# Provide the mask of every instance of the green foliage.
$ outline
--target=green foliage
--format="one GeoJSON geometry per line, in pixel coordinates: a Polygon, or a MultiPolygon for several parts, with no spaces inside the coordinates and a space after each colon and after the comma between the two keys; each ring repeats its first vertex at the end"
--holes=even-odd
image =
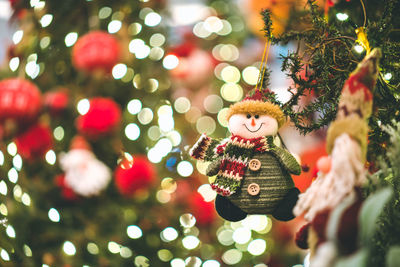
{"type": "Polygon", "coordinates": [[[347,257],[339,259],[335,264],[334,267],[356,267],[354,266],[360,267],[364,267],[366,263],[368,255],[368,250],[366,249],[362,249],[347,257]]]}
{"type": "MultiPolygon", "coordinates": [[[[363,24],[364,18],[362,7],[358,1],[341,1],[329,10],[328,20],[313,0],[309,0],[305,11],[301,11],[291,15],[297,20],[288,20],[294,24],[288,25],[289,30],[281,35],[271,37],[273,44],[286,44],[290,42],[297,42],[297,49],[293,51],[288,51],[287,55],[280,55],[283,61],[282,69],[295,84],[287,89],[293,95],[286,104],[280,103],[286,115],[290,117],[296,128],[303,134],[319,129],[327,125],[335,118],[339,98],[344,82],[366,53],[359,54],[351,48],[356,44],[357,36],[354,30],[363,24]],[[335,15],[340,12],[350,15],[348,21],[339,21],[335,15]],[[308,103],[301,102],[303,95],[313,94],[315,98],[312,102],[308,103]],[[302,29],[298,29],[300,25],[304,25],[302,29]]],[[[388,139],[388,135],[383,132],[379,125],[389,123],[392,119],[399,120],[400,115],[397,109],[399,105],[400,83],[400,35],[398,30],[400,26],[400,20],[397,14],[400,9],[400,0],[387,0],[383,2],[375,0],[365,1],[366,12],[365,29],[371,47],[378,47],[382,49],[383,57],[380,65],[381,73],[374,92],[374,113],[369,123],[371,128],[369,148],[369,157],[372,161],[379,155],[384,154],[385,150],[382,146],[388,139]],[[384,80],[382,76],[389,72],[393,75],[389,82],[384,80]]],[[[269,11],[263,11],[263,17],[265,24],[265,35],[269,36],[273,27],[269,11]]]]}
{"type": "Polygon", "coordinates": [[[394,246],[390,248],[386,256],[386,267],[395,267],[400,266],[400,246],[394,246]]]}
{"type": "Polygon", "coordinates": [[[360,239],[361,243],[367,246],[370,243],[373,236],[376,231],[377,227],[377,222],[381,214],[383,209],[392,196],[393,195],[393,191],[391,187],[387,187],[376,192],[368,197],[363,204],[360,213],[359,217],[360,233],[360,239]]]}
{"type": "Polygon", "coordinates": [[[384,209],[376,225],[376,232],[372,238],[371,249],[371,256],[368,262],[368,266],[382,266],[383,262],[385,262],[385,257],[391,246],[400,246],[400,212],[399,208],[400,204],[400,122],[393,121],[393,126],[382,126],[383,131],[387,133],[390,139],[390,143],[385,157],[381,157],[378,163],[380,170],[373,175],[372,178],[373,183],[369,186],[368,190],[371,191],[384,186],[391,186],[393,189],[393,195],[392,199],[384,209]]]}

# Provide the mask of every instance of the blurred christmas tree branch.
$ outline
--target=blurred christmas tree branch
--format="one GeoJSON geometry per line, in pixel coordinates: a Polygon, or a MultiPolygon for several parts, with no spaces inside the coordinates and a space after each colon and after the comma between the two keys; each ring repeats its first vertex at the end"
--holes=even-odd
{"type": "MultiPolygon", "coordinates": [[[[273,28],[270,11],[266,10],[262,11],[265,26],[264,28],[265,36],[271,36],[272,44],[286,44],[290,42],[297,42],[297,49],[293,51],[288,51],[287,55],[280,55],[283,61],[282,69],[294,83],[288,90],[292,95],[288,103],[280,103],[285,113],[303,134],[319,129],[329,124],[336,115],[337,105],[341,89],[345,80],[365,54],[365,49],[360,53],[355,50],[356,45],[362,41],[355,31],[358,27],[352,20],[366,21],[365,29],[367,40],[372,47],[381,47],[383,54],[383,59],[381,63],[380,78],[375,90],[375,115],[370,121],[371,132],[370,141],[370,150],[382,154],[381,144],[387,141],[387,135],[379,128],[379,123],[388,123],[394,119],[399,120],[397,108],[399,104],[399,87],[400,79],[398,75],[392,75],[399,72],[400,50],[400,39],[395,29],[400,27],[400,21],[394,14],[399,6],[399,0],[389,0],[369,12],[367,4],[366,8],[366,17],[359,20],[357,16],[364,13],[359,9],[365,8],[357,2],[347,6],[343,3],[338,5],[336,11],[345,8],[349,15],[347,19],[343,21],[338,20],[332,9],[327,19],[314,0],[308,0],[306,11],[301,13],[300,21],[305,23],[299,30],[290,30],[278,36],[271,35],[273,28]],[[305,104],[300,102],[304,95],[314,95],[313,101],[305,104]],[[391,73],[386,78],[382,77],[387,73],[391,73]],[[351,16],[358,11],[362,12],[357,15],[351,16]]],[[[288,28],[297,28],[293,25],[288,28]]],[[[297,21],[292,23],[301,24],[297,21]]]]}

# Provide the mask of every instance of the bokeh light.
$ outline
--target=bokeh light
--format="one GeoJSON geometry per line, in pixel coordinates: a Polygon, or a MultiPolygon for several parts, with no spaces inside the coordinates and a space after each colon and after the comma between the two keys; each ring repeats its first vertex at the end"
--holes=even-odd
{"type": "Polygon", "coordinates": [[[210,184],[204,184],[200,186],[197,191],[201,194],[203,198],[206,202],[210,202],[214,200],[216,196],[216,191],[212,189],[210,184]]]}
{"type": "Polygon", "coordinates": [[[221,72],[221,76],[224,81],[228,83],[236,83],[240,81],[241,76],[240,72],[237,67],[233,66],[227,66],[223,68],[221,72]]]}
{"type": "Polygon", "coordinates": [[[196,218],[191,214],[190,213],[186,213],[186,214],[181,215],[179,219],[181,225],[186,228],[190,228],[194,226],[196,222],[196,218]]]}
{"type": "Polygon", "coordinates": [[[127,109],[130,114],[134,115],[140,112],[142,108],[142,104],[140,100],[136,99],[133,99],[129,101],[127,105],[127,109]]]}
{"type": "Polygon", "coordinates": [[[186,249],[191,250],[196,248],[200,243],[200,241],[196,236],[188,235],[189,236],[185,236],[182,240],[182,244],[186,249]]]}
{"type": "Polygon", "coordinates": [[[263,239],[256,239],[252,241],[251,241],[248,246],[248,252],[253,255],[257,256],[263,254],[266,249],[266,241],[263,239]]]}
{"type": "Polygon", "coordinates": [[[206,97],[203,102],[204,107],[208,113],[217,113],[222,109],[223,105],[223,101],[220,96],[211,94],[206,97]]]}
{"type": "Polygon", "coordinates": [[[64,137],[64,130],[62,126],[58,126],[53,130],[53,134],[54,138],[58,141],[61,141],[64,137]]]}
{"type": "Polygon", "coordinates": [[[175,110],[179,113],[185,113],[190,110],[191,105],[190,100],[188,98],[184,97],[180,97],[175,100],[174,105],[175,110]]]}
{"type": "Polygon", "coordinates": [[[112,70],[112,74],[115,80],[116,79],[120,79],[125,76],[125,75],[127,72],[127,66],[124,64],[120,63],[120,64],[115,65],[112,70]]]}
{"type": "Polygon", "coordinates": [[[218,116],[217,117],[218,121],[221,126],[226,127],[228,126],[228,123],[227,116],[229,108],[225,108],[221,109],[218,113],[218,116]]]}
{"type": "Polygon", "coordinates": [[[88,112],[90,108],[90,104],[89,100],[85,98],[86,99],[81,99],[77,104],[77,110],[80,115],[84,115],[88,112]]]}
{"type": "Polygon", "coordinates": [[[208,260],[204,262],[202,266],[203,267],[220,267],[220,263],[218,261],[214,260],[208,260]]]}
{"type": "Polygon", "coordinates": [[[138,114],[138,119],[141,124],[146,125],[150,123],[153,119],[153,111],[149,108],[143,108],[138,114]]]}
{"type": "Polygon", "coordinates": [[[51,208],[48,212],[48,216],[51,221],[54,222],[59,222],[60,220],[60,215],[58,211],[54,208],[51,208]]]}
{"type": "Polygon", "coordinates": [[[161,17],[160,15],[154,12],[149,12],[145,17],[144,22],[147,26],[152,27],[156,26],[160,23],[162,18],[161,17]]]}
{"type": "Polygon", "coordinates": [[[150,37],[150,38],[149,42],[151,46],[156,47],[162,46],[165,42],[166,40],[165,36],[160,33],[156,33],[154,34],[150,37]]]}
{"type": "Polygon", "coordinates": [[[235,229],[232,237],[235,242],[239,244],[244,244],[248,242],[251,238],[251,232],[248,228],[244,227],[240,227],[240,228],[235,229]]]}
{"type": "Polygon", "coordinates": [[[40,20],[40,23],[43,28],[44,28],[50,25],[53,19],[53,15],[49,14],[45,14],[45,16],[44,14],[40,20]]]}
{"type": "Polygon", "coordinates": [[[56,155],[54,151],[53,150],[49,150],[45,155],[46,162],[51,165],[54,165],[56,162],[56,155]]]}
{"type": "Polygon", "coordinates": [[[162,249],[158,251],[157,254],[160,260],[164,262],[168,262],[169,261],[173,258],[173,254],[167,249],[162,249]]]}
{"type": "Polygon", "coordinates": [[[227,250],[222,256],[222,259],[225,263],[229,265],[233,265],[237,264],[241,261],[242,257],[242,252],[236,249],[229,249],[231,250],[227,250]]]}
{"type": "Polygon", "coordinates": [[[240,100],[243,96],[243,90],[241,86],[237,84],[233,83],[225,83],[221,88],[221,96],[226,100],[232,102],[236,102],[240,100]]]}
{"type": "Polygon", "coordinates": [[[116,33],[120,30],[122,26],[122,22],[118,20],[112,20],[108,25],[108,32],[112,34],[115,33],[116,33]]]}
{"type": "Polygon", "coordinates": [[[63,249],[64,253],[70,256],[72,256],[76,254],[76,249],[73,243],[69,241],[65,241],[63,245],[63,249]]]}
{"type": "Polygon", "coordinates": [[[136,225],[131,225],[127,227],[127,235],[132,239],[137,239],[141,237],[142,237],[143,234],[141,228],[136,225]]]}
{"type": "Polygon", "coordinates": [[[214,119],[212,117],[208,116],[203,116],[199,118],[196,123],[196,129],[200,134],[204,133],[208,135],[210,135],[215,131],[216,127],[216,123],[214,119]]]}
{"type": "Polygon", "coordinates": [[[140,129],[138,125],[134,123],[129,123],[125,128],[125,134],[128,139],[132,141],[134,141],[138,139],[140,135],[140,129]]]}
{"type": "Polygon", "coordinates": [[[188,161],[182,161],[178,163],[177,167],[177,171],[180,176],[186,177],[190,176],[193,172],[194,169],[192,164],[188,161]]]}
{"type": "Polygon", "coordinates": [[[164,68],[168,69],[169,70],[173,69],[177,67],[179,63],[179,60],[177,56],[170,54],[166,56],[165,56],[163,60],[163,64],[164,68]]]}
{"type": "Polygon", "coordinates": [[[259,69],[253,66],[247,66],[242,72],[243,79],[247,84],[252,85],[256,85],[258,80],[259,74],[259,69]]]}
{"type": "Polygon", "coordinates": [[[178,232],[172,227],[168,227],[164,229],[160,234],[161,239],[165,242],[170,242],[174,240],[178,237],[178,232]]]}
{"type": "Polygon", "coordinates": [[[70,47],[74,45],[78,38],[78,34],[75,32],[71,32],[66,35],[64,40],[65,42],[66,47],[70,47]]]}

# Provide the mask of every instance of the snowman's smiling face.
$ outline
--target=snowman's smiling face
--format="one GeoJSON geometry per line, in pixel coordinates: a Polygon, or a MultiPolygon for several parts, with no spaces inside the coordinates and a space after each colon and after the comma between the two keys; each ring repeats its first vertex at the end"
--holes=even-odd
{"type": "Polygon", "coordinates": [[[278,125],[277,120],[272,117],[268,115],[248,114],[233,114],[229,119],[228,126],[230,131],[233,135],[237,135],[248,139],[266,136],[276,135],[278,131],[278,125]]]}

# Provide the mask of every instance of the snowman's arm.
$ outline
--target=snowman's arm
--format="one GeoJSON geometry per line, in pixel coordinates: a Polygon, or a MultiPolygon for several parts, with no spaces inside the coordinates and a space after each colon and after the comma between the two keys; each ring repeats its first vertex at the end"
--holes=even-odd
{"type": "Polygon", "coordinates": [[[295,158],[291,153],[284,149],[279,147],[275,147],[272,151],[278,158],[282,165],[292,174],[299,175],[301,172],[301,167],[300,165],[295,158]]]}
{"type": "Polygon", "coordinates": [[[194,159],[206,161],[214,161],[217,157],[221,156],[223,152],[224,146],[222,145],[220,140],[213,139],[204,134],[201,135],[201,136],[195,144],[190,150],[189,152],[190,156],[194,158],[194,159]],[[219,149],[217,149],[217,146],[219,146],[219,149]]]}

